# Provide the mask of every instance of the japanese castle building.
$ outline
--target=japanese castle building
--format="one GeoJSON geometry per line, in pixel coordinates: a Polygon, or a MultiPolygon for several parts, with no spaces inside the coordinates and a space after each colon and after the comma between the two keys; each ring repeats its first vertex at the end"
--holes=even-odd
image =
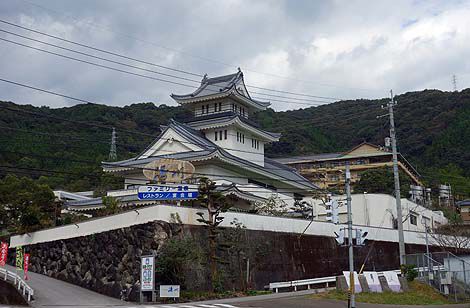
{"type": "MultiPolygon", "coordinates": [[[[192,111],[194,117],[184,124],[171,119],[167,126],[162,126],[160,135],[139,155],[130,159],[114,162],[102,162],[103,171],[125,177],[125,189],[118,191],[110,191],[107,195],[117,197],[122,205],[158,203],[158,201],[142,200],[137,199],[137,188],[150,182],[141,171],[153,163],[164,160],[168,161],[189,162],[194,168],[193,177],[182,181],[191,184],[197,183],[197,178],[207,177],[216,182],[223,194],[235,197],[237,207],[248,209],[256,202],[262,202],[272,195],[281,195],[283,200],[311,196],[317,187],[299,174],[292,168],[265,157],[264,152],[265,145],[279,140],[280,134],[269,132],[262,129],[252,119],[253,114],[267,108],[271,103],[256,100],[251,97],[244,83],[243,74],[240,70],[234,74],[211,78],[204,76],[198,89],[192,93],[183,95],[170,95],[176,102],[192,111]]],[[[100,198],[83,199],[68,202],[68,208],[72,210],[96,209],[103,206],[100,198]]]]}

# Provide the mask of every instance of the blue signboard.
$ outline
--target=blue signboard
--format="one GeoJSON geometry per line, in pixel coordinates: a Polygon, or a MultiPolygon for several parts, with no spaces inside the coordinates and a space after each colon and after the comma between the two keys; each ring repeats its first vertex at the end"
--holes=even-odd
{"type": "Polygon", "coordinates": [[[181,200],[196,199],[199,194],[197,188],[193,185],[149,185],[145,186],[140,186],[138,189],[138,200],[181,200]]]}

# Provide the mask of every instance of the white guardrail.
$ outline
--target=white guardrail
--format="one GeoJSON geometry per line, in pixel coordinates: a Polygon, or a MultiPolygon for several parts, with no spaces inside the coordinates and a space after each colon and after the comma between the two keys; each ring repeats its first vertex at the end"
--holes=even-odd
{"type": "MultiPolygon", "coordinates": [[[[336,276],[330,276],[326,277],[316,278],[311,279],[297,280],[285,282],[275,282],[269,284],[269,290],[274,290],[277,294],[280,288],[294,288],[294,291],[297,291],[297,287],[302,286],[307,286],[307,289],[310,289],[313,285],[324,284],[326,289],[330,288],[329,287],[330,283],[336,283],[336,276]]],[[[377,272],[378,276],[383,276],[383,272],[377,272]]],[[[399,270],[394,270],[398,275],[402,272],[399,270]]]]}
{"type": "Polygon", "coordinates": [[[34,291],[17,273],[10,271],[9,271],[5,268],[0,268],[0,277],[4,280],[8,282],[9,281],[13,282],[13,284],[18,290],[27,299],[28,303],[30,301],[34,295],[34,291]]]}

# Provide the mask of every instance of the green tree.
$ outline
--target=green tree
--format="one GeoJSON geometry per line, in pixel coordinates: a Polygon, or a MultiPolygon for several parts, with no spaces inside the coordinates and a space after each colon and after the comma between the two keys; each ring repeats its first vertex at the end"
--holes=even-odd
{"type": "Polygon", "coordinates": [[[55,197],[52,191],[48,186],[40,184],[29,178],[24,177],[20,178],[14,175],[7,175],[4,179],[0,180],[0,198],[1,228],[6,229],[10,232],[15,233],[26,233],[54,225],[60,209],[60,203],[56,202],[55,197]]]}
{"type": "Polygon", "coordinates": [[[119,213],[121,210],[118,201],[115,197],[105,196],[103,197],[102,198],[102,202],[105,207],[102,211],[102,214],[105,215],[111,215],[119,213]]]}
{"type": "MultiPolygon", "coordinates": [[[[371,193],[380,193],[394,195],[395,188],[394,181],[394,177],[392,168],[379,168],[377,169],[371,169],[366,171],[362,173],[359,181],[354,185],[353,189],[355,193],[360,193],[364,192],[371,193]]],[[[410,187],[412,183],[411,179],[402,171],[400,170],[399,174],[400,178],[400,189],[401,197],[405,197],[409,195],[410,187]]]]}
{"type": "Polygon", "coordinates": [[[176,237],[171,238],[164,243],[158,255],[158,259],[156,271],[162,284],[179,284],[182,288],[186,288],[186,269],[190,266],[194,266],[199,260],[200,254],[197,246],[192,238],[188,236],[184,238],[176,237]]]}
{"type": "Polygon", "coordinates": [[[205,213],[201,212],[196,213],[200,217],[198,221],[205,224],[208,228],[209,234],[209,259],[210,267],[211,285],[212,291],[217,290],[220,286],[220,281],[217,266],[219,260],[217,256],[217,249],[218,243],[217,241],[219,232],[218,228],[225,217],[220,216],[221,212],[225,212],[233,206],[222,193],[216,190],[216,182],[204,177],[199,179],[199,185],[198,189],[199,193],[198,201],[201,206],[207,209],[207,220],[205,217],[205,213]]]}

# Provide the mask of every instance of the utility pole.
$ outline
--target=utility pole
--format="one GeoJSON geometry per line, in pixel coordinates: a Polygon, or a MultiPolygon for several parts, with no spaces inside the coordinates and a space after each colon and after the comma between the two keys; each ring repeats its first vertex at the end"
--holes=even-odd
{"type": "Polygon", "coordinates": [[[387,105],[389,114],[390,126],[390,135],[392,146],[393,168],[395,188],[395,195],[397,211],[397,218],[398,232],[399,246],[400,264],[405,264],[405,248],[403,226],[402,210],[401,203],[400,186],[398,164],[396,138],[395,124],[394,119],[394,112],[393,108],[396,104],[394,100],[393,91],[390,91],[391,97],[390,101],[387,105]]]}
{"type": "Polygon", "coordinates": [[[111,141],[111,145],[109,155],[109,160],[111,161],[115,161],[117,158],[116,141],[116,134],[115,129],[113,126],[111,141]]]}
{"type": "Polygon", "coordinates": [[[348,228],[348,237],[349,259],[349,275],[350,273],[349,282],[349,289],[350,297],[348,303],[348,308],[355,308],[355,295],[354,272],[354,267],[353,244],[353,236],[352,213],[352,209],[351,202],[352,200],[351,195],[350,182],[351,178],[349,162],[346,162],[345,182],[347,199],[347,206],[348,228]]]}

